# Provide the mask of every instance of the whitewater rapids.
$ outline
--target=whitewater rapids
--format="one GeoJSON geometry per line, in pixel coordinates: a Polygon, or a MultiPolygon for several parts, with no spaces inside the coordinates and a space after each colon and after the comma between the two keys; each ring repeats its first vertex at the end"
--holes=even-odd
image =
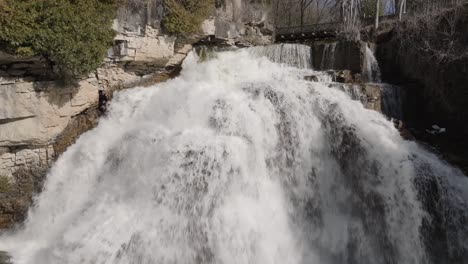
{"type": "Polygon", "coordinates": [[[85,134],[59,158],[48,175],[43,192],[37,198],[23,227],[0,238],[0,249],[10,253],[15,264],[87,264],[96,263],[129,264],[166,264],[245,263],[274,264],[403,263],[414,264],[431,262],[423,236],[424,222],[431,222],[415,185],[416,179],[434,178],[449,191],[445,199],[457,208],[463,208],[468,198],[463,190],[468,185],[463,175],[414,143],[403,140],[391,122],[379,113],[369,110],[343,92],[320,83],[304,81],[304,77],[314,71],[273,62],[252,49],[216,53],[215,58],[200,63],[195,53],[189,54],[180,77],[149,88],[139,88],[117,93],[107,114],[95,129],[85,134]]]}

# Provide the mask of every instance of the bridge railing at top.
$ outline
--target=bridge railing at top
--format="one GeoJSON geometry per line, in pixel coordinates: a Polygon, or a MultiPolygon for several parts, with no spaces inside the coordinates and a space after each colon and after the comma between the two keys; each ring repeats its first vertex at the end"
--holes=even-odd
{"type": "Polygon", "coordinates": [[[329,31],[335,31],[339,29],[340,23],[338,22],[331,22],[329,23],[325,23],[306,25],[299,26],[281,27],[277,27],[276,30],[276,34],[295,34],[308,32],[329,31]]]}
{"type": "MultiPolygon", "coordinates": [[[[393,21],[398,19],[398,15],[396,14],[392,14],[388,15],[385,15],[379,16],[379,22],[393,21]]],[[[362,24],[367,25],[365,26],[373,25],[375,22],[375,17],[366,17],[361,19],[362,24]]]]}
{"type": "MultiPolygon", "coordinates": [[[[337,21],[333,22],[323,23],[304,25],[284,26],[276,28],[276,35],[295,34],[307,33],[318,32],[322,32],[327,31],[334,32],[339,30],[341,26],[341,21],[337,21]]],[[[397,15],[391,14],[393,15],[384,15],[379,17],[380,22],[386,21],[390,21],[398,19],[397,15]]],[[[362,18],[361,20],[364,25],[368,26],[373,24],[375,20],[375,17],[371,17],[367,18],[362,18]]]]}
{"type": "MultiPolygon", "coordinates": [[[[335,32],[340,30],[341,22],[339,21],[332,22],[324,23],[301,25],[296,24],[292,25],[284,25],[276,27],[275,31],[276,35],[296,35],[306,33],[314,33],[335,32]]],[[[399,19],[399,14],[391,14],[387,15],[379,16],[379,21],[380,23],[388,21],[395,21],[399,19]]],[[[375,21],[375,17],[361,17],[361,21],[362,25],[367,26],[371,26],[375,21]]],[[[468,0],[459,0],[462,1],[451,5],[445,8],[452,7],[458,7],[462,6],[468,8],[468,0]]],[[[292,1],[286,9],[291,8],[292,1]]]]}

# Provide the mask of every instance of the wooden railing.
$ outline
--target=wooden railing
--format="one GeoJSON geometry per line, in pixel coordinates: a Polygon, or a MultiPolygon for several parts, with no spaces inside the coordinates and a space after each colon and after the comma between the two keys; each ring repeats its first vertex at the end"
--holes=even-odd
{"type": "MultiPolygon", "coordinates": [[[[304,25],[299,25],[278,27],[274,30],[277,37],[284,39],[307,38],[316,38],[331,37],[336,36],[336,34],[340,29],[341,23],[339,20],[334,22],[323,23],[304,25]]],[[[386,21],[392,21],[398,19],[398,15],[386,15],[378,17],[381,22],[386,21]]],[[[374,24],[375,18],[370,17],[368,18],[362,18],[361,20],[364,25],[368,26],[374,24]]]]}
{"type": "Polygon", "coordinates": [[[338,22],[333,22],[329,23],[325,23],[306,25],[298,26],[282,27],[276,28],[276,33],[277,35],[290,34],[295,34],[315,32],[324,31],[334,31],[339,29],[340,23],[338,22]]]}

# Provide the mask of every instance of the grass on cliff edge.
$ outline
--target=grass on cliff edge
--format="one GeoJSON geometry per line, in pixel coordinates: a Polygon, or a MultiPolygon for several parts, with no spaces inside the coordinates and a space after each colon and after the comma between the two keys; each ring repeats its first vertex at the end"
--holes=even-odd
{"type": "Polygon", "coordinates": [[[81,77],[96,69],[101,63],[108,49],[112,44],[115,33],[112,29],[112,23],[116,13],[117,0],[0,0],[0,49],[24,57],[41,55],[56,65],[59,72],[63,77],[81,77]]]}

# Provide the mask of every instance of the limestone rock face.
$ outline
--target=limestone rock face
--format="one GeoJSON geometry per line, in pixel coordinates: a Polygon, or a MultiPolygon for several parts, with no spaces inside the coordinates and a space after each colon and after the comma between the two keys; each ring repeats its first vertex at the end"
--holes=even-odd
{"type": "Polygon", "coordinates": [[[159,33],[157,29],[147,26],[145,33],[143,36],[137,34],[127,33],[121,33],[115,38],[116,46],[109,51],[109,58],[110,58],[117,62],[131,62],[135,61],[146,62],[153,62],[163,68],[167,62],[174,54],[174,48],[176,37],[158,35],[159,33]]]}
{"type": "Polygon", "coordinates": [[[24,147],[4,148],[0,153],[0,178],[4,186],[7,178],[8,186],[0,187],[0,229],[11,227],[16,222],[23,220],[32,201],[32,196],[34,192],[40,191],[47,171],[55,156],[52,146],[24,147]]]}
{"type": "Polygon", "coordinates": [[[384,90],[384,86],[380,84],[362,83],[342,83],[332,82],[327,85],[331,88],[341,90],[345,92],[353,99],[361,102],[366,109],[368,109],[383,113],[382,101],[383,97],[384,90]]]}
{"type": "Polygon", "coordinates": [[[9,179],[8,187],[4,187],[0,192],[0,229],[7,228],[24,219],[32,200],[33,193],[40,191],[42,188],[46,173],[50,164],[49,163],[52,159],[50,148],[40,148],[36,149],[24,149],[16,152],[8,157],[4,155],[0,155],[0,161],[11,160],[15,165],[11,175],[0,174],[0,177],[9,179]]]}
{"type": "Polygon", "coordinates": [[[240,46],[263,45],[272,44],[272,34],[274,27],[270,20],[269,9],[265,4],[260,1],[248,1],[229,0],[223,1],[223,5],[216,10],[216,15],[212,18],[214,27],[214,33],[209,35],[214,35],[218,38],[223,39],[231,39],[240,46]]]}
{"type": "Polygon", "coordinates": [[[76,87],[59,87],[53,82],[21,82],[12,84],[0,85],[0,146],[5,147],[23,145],[42,145],[46,144],[65,128],[70,118],[88,108],[91,104],[97,100],[97,94],[98,86],[87,81],[81,81],[76,87]]]}
{"type": "MultiPolygon", "coordinates": [[[[121,33],[126,32],[136,34],[144,35],[144,31],[146,26],[150,26],[156,29],[160,29],[162,18],[163,20],[163,0],[146,0],[145,3],[140,3],[130,4],[119,9],[117,16],[114,22],[114,28],[117,32],[121,33]]],[[[137,0],[132,2],[138,2],[137,0]]]]}
{"type": "Polygon", "coordinates": [[[365,108],[379,112],[385,115],[389,118],[401,120],[401,110],[403,96],[400,87],[382,83],[367,83],[362,81],[359,73],[353,74],[348,70],[328,70],[330,71],[319,72],[315,75],[305,76],[304,79],[308,81],[326,83],[328,87],[340,90],[348,94],[353,99],[361,102],[365,108]]]}

